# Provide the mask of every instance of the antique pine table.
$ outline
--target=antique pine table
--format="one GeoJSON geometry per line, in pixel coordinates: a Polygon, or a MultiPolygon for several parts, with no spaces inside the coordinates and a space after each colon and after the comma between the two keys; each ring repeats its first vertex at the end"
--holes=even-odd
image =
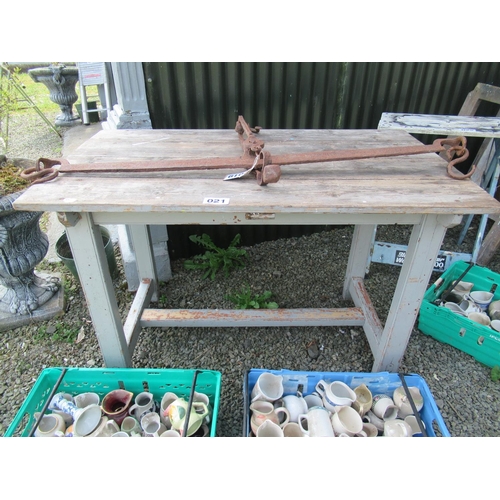
{"type": "MultiPolygon", "coordinates": [[[[61,174],[50,182],[31,186],[13,205],[18,210],[56,211],[67,227],[67,234],[106,367],[130,367],[133,352],[142,327],[305,326],[362,326],[373,354],[373,371],[397,371],[405,350],[447,228],[459,224],[463,214],[500,214],[500,204],[471,180],[454,180],[446,175],[446,161],[434,152],[418,155],[282,167],[282,176],[278,183],[260,187],[252,176],[224,182],[224,176],[237,170],[126,174],[61,174]],[[337,309],[218,310],[150,309],[150,302],[156,300],[156,275],[149,230],[152,224],[212,224],[355,225],[344,281],[343,296],[352,301],[353,307],[337,309]],[[381,224],[413,225],[406,255],[385,324],[380,321],[364,285],[364,277],[375,227],[381,224]],[[100,224],[128,224],[137,262],[140,284],[125,323],[121,321],[99,229],[100,224]]],[[[103,130],[84,143],[67,159],[72,163],[118,162],[127,161],[242,156],[242,148],[234,130],[103,130]]],[[[297,152],[413,145],[420,143],[405,131],[381,130],[262,130],[258,136],[272,155],[297,152]]]]}

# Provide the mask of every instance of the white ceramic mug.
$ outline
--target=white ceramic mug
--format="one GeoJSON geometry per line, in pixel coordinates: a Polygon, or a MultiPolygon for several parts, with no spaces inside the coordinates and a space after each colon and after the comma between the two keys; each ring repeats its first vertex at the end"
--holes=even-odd
{"type": "Polygon", "coordinates": [[[144,432],[145,436],[150,436],[157,437],[167,429],[161,422],[159,414],[154,412],[150,412],[145,414],[141,419],[140,424],[144,432]]]}
{"type": "Polygon", "coordinates": [[[269,420],[266,420],[262,425],[258,427],[256,437],[284,437],[283,429],[280,426],[269,420]]]}
{"type": "Polygon", "coordinates": [[[258,378],[251,392],[251,402],[261,400],[273,402],[281,398],[284,390],[283,385],[283,378],[281,375],[277,375],[267,372],[263,372],[258,378]]]}
{"type": "Polygon", "coordinates": [[[288,410],[289,414],[289,421],[297,423],[298,421],[298,416],[301,414],[307,413],[308,407],[307,403],[299,392],[297,395],[285,395],[281,400],[283,408],[284,407],[288,410]]]}
{"type": "Polygon", "coordinates": [[[364,423],[369,423],[375,426],[379,434],[383,433],[384,427],[384,420],[380,418],[374,413],[371,410],[365,414],[362,419],[364,423]]]}
{"type": "MultiPolygon", "coordinates": [[[[398,408],[398,418],[404,419],[407,415],[413,414],[413,410],[410,402],[405,390],[402,385],[394,390],[393,395],[393,400],[398,408]]],[[[409,386],[408,389],[412,398],[417,411],[419,411],[423,408],[424,402],[423,396],[420,392],[419,388],[415,386],[409,386]]]]}
{"type": "Polygon", "coordinates": [[[308,395],[304,396],[304,400],[306,401],[308,409],[309,409],[315,406],[323,406],[323,402],[321,397],[316,393],[313,393],[308,395]]]}
{"type": "MultiPolygon", "coordinates": [[[[441,306],[455,313],[465,317],[466,313],[463,308],[459,304],[452,302],[446,302],[441,306]]],[[[465,302],[467,301],[462,301],[465,302]]]]}
{"type": "Polygon", "coordinates": [[[494,300],[496,301],[492,301],[488,307],[488,313],[491,319],[494,320],[500,320],[500,300],[494,300]]]}
{"type": "Polygon", "coordinates": [[[390,396],[383,394],[379,394],[373,397],[372,409],[371,411],[378,417],[383,420],[387,420],[396,418],[399,410],[390,396]]]}
{"type": "MultiPolygon", "coordinates": [[[[412,431],[412,436],[423,436],[423,434],[416,417],[414,416],[416,415],[409,415],[404,418],[404,421],[411,427],[412,431]]],[[[421,420],[424,431],[426,428],[425,423],[421,420]]]]}
{"type": "Polygon", "coordinates": [[[114,420],[108,419],[100,433],[97,437],[109,437],[118,432],[122,429],[120,427],[114,420]]]}
{"type": "Polygon", "coordinates": [[[474,283],[472,282],[460,281],[455,287],[453,291],[458,294],[462,296],[462,297],[467,294],[471,291],[474,285],[474,283]]]}
{"type": "Polygon", "coordinates": [[[363,426],[362,429],[366,436],[367,437],[377,437],[379,432],[377,428],[374,424],[367,422],[363,422],[363,426]]]}
{"type": "Polygon", "coordinates": [[[316,390],[322,397],[324,407],[333,412],[337,411],[337,407],[346,406],[351,406],[356,399],[356,394],[348,385],[341,381],[334,381],[330,383],[320,379],[316,386],[316,390]]]}
{"type": "MultiPolygon", "coordinates": [[[[55,437],[60,435],[64,436],[66,429],[66,424],[63,417],[59,414],[54,413],[52,414],[45,414],[42,418],[34,434],[35,437],[55,437]]],[[[41,414],[38,412],[34,414],[34,415],[37,420],[41,414]]]]}
{"type": "Polygon", "coordinates": [[[290,422],[286,424],[283,428],[284,437],[306,437],[302,431],[298,423],[296,422],[290,422]]]}
{"type": "Polygon", "coordinates": [[[143,430],[139,421],[130,415],[126,417],[125,418],[122,422],[120,430],[126,432],[130,435],[135,435],[137,434],[142,435],[143,430]]]}
{"type": "Polygon", "coordinates": [[[251,414],[250,423],[252,431],[256,436],[258,427],[262,425],[265,421],[270,420],[282,427],[288,423],[290,418],[289,411],[284,407],[275,408],[273,404],[269,401],[257,400],[250,405],[251,414]]]}
{"type": "Polygon", "coordinates": [[[371,392],[365,384],[361,384],[355,388],[354,391],[356,395],[356,400],[352,403],[352,407],[362,416],[370,410],[372,405],[373,397],[371,392]]]}
{"type": "Polygon", "coordinates": [[[135,397],[134,404],[130,408],[128,414],[134,416],[139,422],[143,416],[148,413],[154,412],[157,410],[156,403],[154,399],[154,395],[150,392],[141,392],[135,397]]]}
{"type": "Polygon", "coordinates": [[[463,310],[466,316],[473,312],[482,312],[482,308],[473,301],[465,299],[460,302],[459,307],[462,311],[463,310]]]}
{"type": "Polygon", "coordinates": [[[73,397],[75,405],[79,408],[84,408],[92,404],[100,404],[100,397],[97,393],[93,392],[87,392],[83,393],[77,395],[73,397]]]}
{"type": "Polygon", "coordinates": [[[110,419],[104,415],[96,429],[90,434],[86,437],[110,437],[117,432],[121,430],[119,425],[115,421],[110,419]]]}
{"type": "Polygon", "coordinates": [[[162,437],[181,437],[181,434],[177,431],[173,429],[168,429],[159,436],[162,437]]]}
{"type": "Polygon", "coordinates": [[[332,426],[336,434],[346,434],[349,436],[353,436],[361,432],[363,428],[363,422],[359,413],[353,408],[349,406],[344,406],[332,415],[331,420],[332,426]]]}
{"type": "Polygon", "coordinates": [[[484,313],[475,312],[468,314],[468,319],[477,323],[484,326],[489,326],[491,325],[491,321],[488,315],[484,313]]]}
{"type": "Polygon", "coordinates": [[[490,292],[486,291],[471,291],[466,298],[470,297],[470,299],[480,306],[483,311],[487,310],[494,296],[494,294],[490,292]]]}
{"type": "Polygon", "coordinates": [[[384,437],[411,437],[413,432],[409,424],[403,420],[399,419],[393,419],[391,420],[386,420],[384,423],[384,434],[383,432],[384,437]]]}
{"type": "Polygon", "coordinates": [[[334,437],[335,435],[330,419],[330,413],[325,407],[311,407],[306,414],[299,415],[298,422],[302,432],[307,436],[312,437],[334,437]],[[307,425],[307,428],[304,427],[304,421],[307,425]]]}

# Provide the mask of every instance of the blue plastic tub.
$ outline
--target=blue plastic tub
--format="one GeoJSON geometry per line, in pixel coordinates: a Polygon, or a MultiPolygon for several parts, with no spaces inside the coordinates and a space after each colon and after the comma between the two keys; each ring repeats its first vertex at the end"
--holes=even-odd
{"type": "MultiPolygon", "coordinates": [[[[382,372],[374,373],[346,372],[310,372],[283,370],[250,369],[246,374],[243,388],[244,400],[244,413],[243,436],[247,438],[250,434],[250,396],[257,379],[262,373],[267,372],[283,376],[284,395],[293,394],[299,391],[305,396],[315,391],[315,387],[320,380],[325,380],[326,382],[341,381],[347,384],[353,389],[363,383],[369,388],[373,395],[386,394],[392,397],[394,390],[402,385],[401,379],[397,373],[382,372]]],[[[425,424],[428,437],[451,437],[449,432],[436,404],[429,388],[425,381],[421,376],[414,374],[405,374],[405,381],[408,386],[418,387],[424,399],[424,404],[419,416],[425,424]]]]}

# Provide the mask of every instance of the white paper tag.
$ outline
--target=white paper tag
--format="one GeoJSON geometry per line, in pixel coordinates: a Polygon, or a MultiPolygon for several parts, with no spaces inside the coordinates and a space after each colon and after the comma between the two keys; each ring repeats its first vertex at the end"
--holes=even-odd
{"type": "Polygon", "coordinates": [[[220,205],[225,205],[229,204],[229,198],[220,198],[212,197],[210,198],[205,198],[204,197],[203,204],[220,205]]]}
{"type": "Polygon", "coordinates": [[[229,174],[223,179],[224,181],[237,179],[242,177],[248,174],[252,169],[250,169],[248,170],[243,172],[231,174],[229,174]]]}
{"type": "Polygon", "coordinates": [[[250,173],[256,166],[260,157],[261,157],[262,153],[258,155],[257,154],[254,161],[252,167],[245,171],[238,173],[233,174],[229,174],[223,179],[224,181],[228,180],[232,180],[241,178],[250,173]]]}

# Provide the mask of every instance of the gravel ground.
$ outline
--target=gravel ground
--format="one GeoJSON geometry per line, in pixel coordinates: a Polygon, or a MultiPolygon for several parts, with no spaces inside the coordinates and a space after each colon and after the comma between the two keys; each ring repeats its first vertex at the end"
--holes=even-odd
{"type": "MultiPolygon", "coordinates": [[[[370,371],[373,359],[362,328],[294,327],[290,328],[163,328],[146,328],[141,334],[133,358],[134,368],[197,368],[217,370],[223,374],[217,436],[241,436],[243,416],[242,386],[245,370],[250,368],[285,369],[308,371],[370,371]],[[318,358],[312,360],[306,348],[313,341],[323,347],[318,358]]],[[[248,247],[248,264],[227,277],[219,276],[213,281],[201,279],[201,272],[184,270],[182,260],[172,261],[173,279],[160,287],[161,303],[173,308],[231,308],[233,304],[223,297],[240,289],[247,282],[256,293],[271,290],[280,307],[339,307],[353,305],[341,299],[342,284],[352,232],[352,227],[340,227],[310,236],[268,242],[248,247]]],[[[62,317],[0,333],[0,434],[3,435],[41,371],[52,366],[103,367],[103,361],[80,287],[62,265],[43,261],[38,268],[63,273],[67,310],[62,317]],[[78,342],[64,342],[64,335],[75,337],[79,333],[78,342]]],[[[423,334],[415,326],[400,370],[421,375],[429,386],[452,436],[500,436],[500,383],[490,381],[490,369],[463,352],[423,334]]],[[[11,121],[11,149],[8,156],[35,159],[41,156],[60,157],[62,142],[37,116],[25,116],[22,121],[11,121]]],[[[396,266],[372,264],[366,285],[381,319],[385,320],[400,269],[396,266]]],[[[458,247],[456,243],[461,226],[449,230],[443,248],[454,251],[471,252],[478,222],[476,217],[463,245],[458,247]]],[[[133,297],[127,290],[119,252],[115,249],[121,276],[114,282],[121,314],[125,316],[133,297]]],[[[407,227],[380,226],[377,241],[406,244],[410,235],[407,227]]],[[[500,259],[497,255],[488,266],[495,272],[500,272],[500,259]]],[[[440,275],[434,274],[430,284],[440,275]]]]}

